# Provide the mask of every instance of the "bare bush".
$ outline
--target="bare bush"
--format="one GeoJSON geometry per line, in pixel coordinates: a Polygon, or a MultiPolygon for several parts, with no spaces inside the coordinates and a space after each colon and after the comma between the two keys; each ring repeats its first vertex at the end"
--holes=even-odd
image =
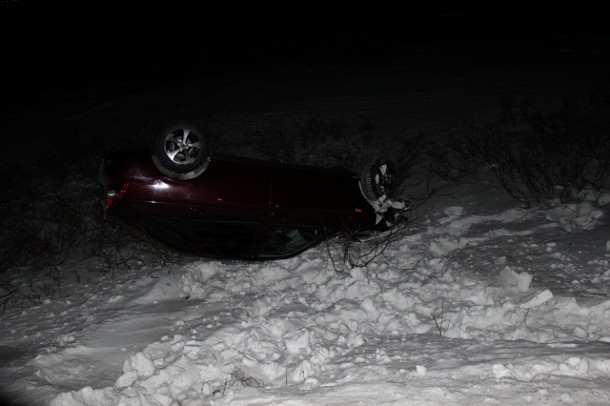
{"type": "Polygon", "coordinates": [[[61,279],[60,270],[56,265],[43,266],[37,276],[28,278],[26,287],[21,289],[19,293],[20,297],[36,305],[41,305],[47,300],[53,299],[57,297],[62,297],[61,288],[62,281],[61,279]]]}
{"type": "Polygon", "coordinates": [[[88,240],[85,245],[89,254],[96,258],[99,266],[96,270],[109,275],[113,274],[115,270],[123,268],[132,268],[146,262],[163,265],[178,262],[179,254],[142,230],[135,233],[130,233],[106,221],[104,215],[104,211],[99,203],[93,210],[95,223],[88,236],[88,240]]]}
{"type": "Polygon", "coordinates": [[[33,192],[30,188],[29,171],[25,168],[1,167],[0,172],[0,187],[3,191],[0,195],[0,290],[3,290],[0,294],[3,298],[15,289],[10,285],[11,273],[17,267],[45,248],[38,239],[37,230],[27,219],[31,216],[33,201],[33,192]],[[19,177],[14,174],[19,173],[19,177]]]}
{"type": "Polygon", "coordinates": [[[473,120],[464,120],[457,131],[450,134],[447,143],[431,142],[427,145],[426,154],[430,159],[431,165],[431,170],[437,175],[443,179],[452,182],[461,182],[468,178],[477,179],[479,170],[484,167],[489,167],[492,163],[492,159],[489,154],[491,148],[490,144],[494,136],[494,128],[489,124],[481,126],[476,126],[473,120]]]}
{"type": "Polygon", "coordinates": [[[273,161],[295,163],[296,161],[296,147],[294,141],[290,136],[284,126],[277,124],[272,124],[262,128],[253,129],[249,131],[249,135],[254,141],[255,147],[264,157],[273,161]]]}
{"type": "Polygon", "coordinates": [[[444,309],[444,299],[441,304],[441,309],[439,317],[434,314],[432,314],[432,318],[434,322],[438,332],[440,336],[444,336],[449,329],[450,328],[451,318],[449,318],[449,320],[445,322],[444,319],[445,314],[444,309]]]}
{"type": "MultiPolygon", "coordinates": [[[[295,153],[295,156],[300,156],[299,163],[306,164],[319,164],[323,158],[321,155],[321,149],[329,135],[336,136],[336,133],[326,131],[323,124],[318,120],[311,117],[306,117],[295,122],[298,145],[300,148],[300,154],[295,153]]],[[[342,132],[342,126],[337,124],[335,131],[342,132]]]]}
{"type": "Polygon", "coordinates": [[[346,265],[348,269],[365,267],[383,255],[390,244],[397,239],[397,232],[401,227],[395,224],[395,226],[381,233],[366,233],[358,232],[345,228],[334,238],[330,238],[326,240],[326,250],[332,266],[336,272],[342,272],[342,268],[340,264],[346,265]],[[337,252],[333,252],[333,248],[338,248],[337,252]]]}
{"type": "Polygon", "coordinates": [[[607,135],[610,131],[610,122],[606,110],[583,109],[576,103],[565,103],[561,108],[551,111],[535,110],[527,103],[523,103],[517,108],[513,103],[505,102],[502,110],[494,122],[478,125],[471,121],[463,124],[460,132],[454,133],[445,147],[434,146],[429,153],[435,173],[446,180],[458,182],[468,178],[476,178],[481,169],[491,170],[509,195],[529,206],[534,202],[542,202],[556,197],[563,201],[587,185],[600,188],[610,175],[610,139],[607,135]]]}
{"type": "Polygon", "coordinates": [[[33,303],[38,303],[45,298],[52,298],[59,290],[61,281],[58,275],[58,267],[71,257],[74,249],[84,241],[87,229],[85,218],[87,209],[78,197],[71,195],[66,187],[46,194],[34,195],[14,194],[11,200],[5,199],[2,203],[2,231],[0,235],[0,294],[4,306],[16,299],[24,299],[33,303]],[[27,273],[21,273],[21,269],[30,269],[27,273]]]}
{"type": "Polygon", "coordinates": [[[413,174],[412,170],[415,165],[421,162],[425,155],[426,148],[429,144],[426,140],[426,135],[420,132],[415,134],[412,134],[408,132],[403,132],[396,141],[398,147],[393,151],[387,154],[395,164],[396,172],[399,177],[403,179],[407,179],[413,174]]]}
{"type": "Polygon", "coordinates": [[[248,137],[254,140],[255,149],[265,158],[277,162],[296,164],[311,165],[323,167],[337,167],[357,171],[363,163],[367,161],[367,155],[373,154],[378,148],[374,144],[380,137],[380,126],[370,118],[364,117],[351,128],[343,119],[335,117],[325,117],[321,118],[308,116],[295,119],[291,125],[272,123],[260,128],[251,129],[247,131],[248,137]]]}

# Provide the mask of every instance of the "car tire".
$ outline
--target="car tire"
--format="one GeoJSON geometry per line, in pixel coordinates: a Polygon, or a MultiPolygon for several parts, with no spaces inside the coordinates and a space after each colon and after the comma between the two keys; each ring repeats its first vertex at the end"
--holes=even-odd
{"type": "Polygon", "coordinates": [[[157,133],[153,141],[152,150],[152,156],[155,166],[168,177],[183,180],[191,179],[200,175],[206,169],[210,159],[208,144],[202,132],[194,126],[186,123],[180,123],[167,126],[157,133]]]}
{"type": "Polygon", "coordinates": [[[374,202],[389,198],[393,190],[394,185],[395,171],[394,166],[391,161],[383,159],[375,159],[366,164],[360,174],[359,182],[362,193],[367,200],[374,202]]]}

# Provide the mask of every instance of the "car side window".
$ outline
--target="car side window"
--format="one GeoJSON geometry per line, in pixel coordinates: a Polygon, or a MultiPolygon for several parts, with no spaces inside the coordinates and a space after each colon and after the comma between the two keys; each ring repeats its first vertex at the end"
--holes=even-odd
{"type": "Polygon", "coordinates": [[[324,230],[318,227],[310,227],[287,225],[272,225],[267,228],[263,236],[262,245],[261,249],[258,255],[259,258],[279,258],[291,256],[296,254],[317,243],[323,239],[324,230]]]}
{"type": "Polygon", "coordinates": [[[251,254],[251,249],[259,224],[257,223],[218,221],[204,221],[193,222],[193,235],[194,243],[198,250],[208,255],[218,257],[248,258],[251,254]]]}

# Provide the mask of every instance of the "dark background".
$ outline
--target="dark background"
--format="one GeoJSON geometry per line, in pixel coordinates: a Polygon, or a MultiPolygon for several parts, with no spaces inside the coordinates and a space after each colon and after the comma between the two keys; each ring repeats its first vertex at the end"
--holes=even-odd
{"type": "Polygon", "coordinates": [[[127,5],[118,1],[55,1],[3,0],[0,4],[1,39],[3,76],[16,75],[36,81],[89,80],[147,75],[179,74],[183,75],[223,69],[237,69],[291,62],[307,64],[336,63],[380,64],[408,56],[410,46],[424,42],[452,44],[456,46],[478,47],[481,53],[492,52],[494,47],[505,48],[507,41],[530,41],[533,48],[541,41],[565,41],[565,46],[586,46],[586,41],[603,38],[609,32],[600,1],[533,1],[489,2],[455,1],[396,2],[363,0],[259,2],[226,1],[219,5],[208,2],[161,1],[127,5]]]}
{"type": "Polygon", "coordinates": [[[267,2],[263,1],[184,2],[180,1],[136,2],[116,1],[62,1],[0,0],[0,87],[0,120],[6,123],[14,119],[23,121],[24,113],[38,99],[70,90],[73,101],[106,100],[156,88],[176,86],[220,72],[241,72],[285,68],[323,71],[326,66],[342,66],[351,69],[449,69],[514,64],[538,59],[563,58],[590,60],[608,59],[610,45],[609,26],[601,1],[451,1],[408,2],[361,0],[267,2]]]}

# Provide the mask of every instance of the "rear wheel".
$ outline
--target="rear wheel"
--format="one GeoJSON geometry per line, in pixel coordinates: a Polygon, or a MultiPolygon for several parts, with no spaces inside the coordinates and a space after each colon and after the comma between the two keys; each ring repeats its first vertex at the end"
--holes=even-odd
{"type": "Polygon", "coordinates": [[[201,174],[206,169],[209,162],[209,152],[207,143],[203,134],[195,127],[189,124],[182,123],[168,126],[161,130],[155,137],[153,144],[152,154],[154,163],[160,171],[171,178],[182,179],[191,179],[201,174]]]}
{"type": "Polygon", "coordinates": [[[371,202],[375,202],[387,200],[390,196],[393,190],[394,185],[395,171],[393,164],[389,160],[381,159],[376,159],[369,162],[363,169],[360,175],[359,181],[361,190],[365,198],[371,202]]]}

